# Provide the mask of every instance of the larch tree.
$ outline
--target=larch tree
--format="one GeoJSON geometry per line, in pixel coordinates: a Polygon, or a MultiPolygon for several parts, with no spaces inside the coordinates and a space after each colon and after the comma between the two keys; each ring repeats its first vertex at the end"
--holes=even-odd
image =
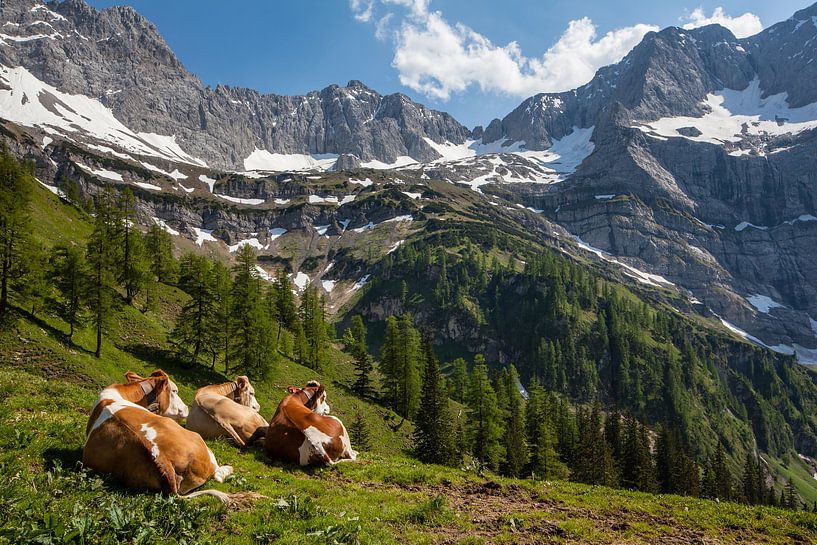
{"type": "Polygon", "coordinates": [[[118,227],[113,195],[109,187],[95,195],[94,212],[94,228],[90,236],[87,246],[87,260],[90,266],[89,282],[91,295],[90,304],[92,311],[91,320],[96,330],[96,345],[95,354],[96,358],[101,358],[103,335],[108,323],[116,282],[115,272],[119,256],[118,227]]]}
{"type": "Polygon", "coordinates": [[[23,253],[29,241],[30,207],[32,188],[32,177],[29,171],[14,158],[3,143],[0,153],[0,316],[6,311],[9,305],[9,292],[13,280],[22,275],[23,253]]]}
{"type": "Polygon", "coordinates": [[[80,247],[73,244],[61,244],[55,247],[51,263],[51,276],[62,297],[56,309],[59,316],[68,324],[69,328],[67,339],[70,344],[73,340],[75,329],[83,324],[86,318],[86,306],[88,301],[89,291],[88,279],[89,271],[84,252],[80,247]]]}

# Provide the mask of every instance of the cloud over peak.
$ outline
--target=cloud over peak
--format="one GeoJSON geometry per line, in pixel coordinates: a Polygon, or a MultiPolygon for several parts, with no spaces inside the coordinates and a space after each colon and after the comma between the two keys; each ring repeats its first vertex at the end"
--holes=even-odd
{"type": "MultiPolygon", "coordinates": [[[[542,92],[562,92],[588,83],[599,68],[620,61],[648,32],[660,30],[656,25],[640,23],[610,31],[600,37],[592,20],[586,17],[570,21],[567,28],[553,45],[539,57],[527,57],[515,41],[502,45],[494,44],[490,39],[462,23],[447,21],[442,12],[429,9],[430,0],[350,0],[350,7],[355,18],[362,22],[374,22],[376,38],[394,45],[393,65],[403,85],[434,99],[447,100],[453,94],[462,93],[473,87],[487,92],[524,98],[542,92]],[[386,12],[375,17],[375,11],[386,12]]],[[[685,18],[685,29],[715,23],[724,25],[739,37],[763,29],[759,19],[750,12],[732,19],[718,7],[709,18],[700,7],[685,18]]]]}

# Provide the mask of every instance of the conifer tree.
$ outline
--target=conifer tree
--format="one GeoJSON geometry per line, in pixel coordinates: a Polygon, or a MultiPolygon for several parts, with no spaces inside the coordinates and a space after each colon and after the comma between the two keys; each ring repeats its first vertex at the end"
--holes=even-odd
{"type": "Polygon", "coordinates": [[[276,338],[269,334],[271,327],[263,304],[262,285],[255,267],[256,259],[256,252],[250,245],[243,245],[237,250],[236,263],[233,268],[234,276],[231,296],[232,302],[231,311],[234,339],[230,356],[232,368],[253,376],[265,376],[276,359],[276,338]]]}
{"type": "Polygon", "coordinates": [[[211,368],[214,369],[219,354],[223,354],[226,374],[229,369],[229,362],[230,346],[232,335],[232,281],[229,269],[220,262],[216,261],[213,265],[212,276],[212,285],[214,313],[212,319],[208,322],[209,328],[208,335],[213,341],[207,344],[211,350],[211,368]]]}
{"type": "Polygon", "coordinates": [[[399,390],[400,376],[398,360],[399,328],[397,318],[393,316],[389,316],[386,321],[385,329],[384,340],[381,350],[381,359],[380,370],[383,377],[383,387],[386,405],[396,411],[399,404],[399,390]]]}
{"type": "Polygon", "coordinates": [[[625,419],[624,456],[622,466],[621,485],[627,488],[650,492],[655,489],[655,470],[653,466],[646,430],[634,417],[630,416],[625,419]]]}
{"type": "Polygon", "coordinates": [[[214,290],[214,279],[212,263],[205,257],[195,254],[187,254],[181,261],[180,288],[190,296],[190,300],[184,305],[176,321],[176,325],[171,335],[172,340],[186,360],[191,366],[197,364],[202,353],[206,351],[213,352],[210,344],[217,340],[212,334],[212,326],[210,322],[216,314],[216,296],[214,290]]]}
{"type": "Polygon", "coordinates": [[[414,437],[414,449],[416,457],[426,463],[432,463],[448,465],[453,463],[455,451],[453,420],[449,407],[449,402],[444,381],[433,347],[430,334],[424,333],[422,341],[422,358],[424,362],[424,367],[421,404],[418,412],[414,437]]]}
{"type": "Polygon", "coordinates": [[[350,425],[348,431],[353,448],[358,451],[366,451],[370,449],[370,436],[368,428],[363,417],[362,412],[358,409],[355,414],[355,416],[350,425]]]}
{"type": "Polygon", "coordinates": [[[578,432],[578,439],[571,469],[573,470],[572,479],[589,484],[597,484],[609,486],[615,486],[615,468],[609,447],[603,436],[601,414],[599,405],[594,405],[591,411],[581,407],[577,410],[576,417],[578,432]]]}
{"type": "Polygon", "coordinates": [[[304,360],[304,364],[312,369],[327,372],[328,361],[326,351],[328,343],[327,327],[325,322],[323,304],[322,300],[315,286],[309,285],[302,293],[300,315],[306,341],[304,360]]]}
{"type": "Polygon", "coordinates": [[[165,283],[174,283],[176,280],[178,264],[173,255],[172,249],[173,247],[172,239],[170,234],[157,225],[152,225],[148,230],[145,236],[144,244],[149,263],[150,270],[157,282],[165,283]]]}
{"type": "Polygon", "coordinates": [[[344,335],[344,343],[350,350],[355,360],[355,374],[356,378],[354,383],[352,389],[358,396],[366,398],[372,396],[371,373],[373,369],[373,361],[368,351],[366,344],[367,331],[361,316],[356,315],[352,318],[350,326],[346,331],[344,335]]]}
{"type": "Polygon", "coordinates": [[[562,462],[556,449],[557,440],[554,425],[555,410],[538,381],[534,378],[528,389],[529,395],[526,408],[525,417],[527,442],[529,447],[529,471],[535,478],[544,479],[565,479],[569,473],[567,466],[562,462]]]}
{"type": "Polygon", "coordinates": [[[451,398],[460,403],[465,402],[466,393],[468,386],[468,371],[466,361],[462,358],[456,358],[452,364],[452,369],[451,376],[449,381],[450,385],[450,392],[451,398]]]}
{"type": "Polygon", "coordinates": [[[12,281],[22,275],[23,250],[27,246],[29,238],[30,208],[32,185],[31,174],[11,155],[4,142],[0,151],[0,315],[4,314],[9,304],[9,293],[12,281]]]}
{"type": "Polygon", "coordinates": [[[40,241],[30,240],[22,250],[18,275],[14,278],[13,287],[26,302],[33,317],[39,311],[49,291],[51,285],[47,277],[47,255],[46,250],[40,241]]]}
{"type": "Polygon", "coordinates": [[[506,451],[504,469],[506,474],[515,477],[519,477],[528,463],[528,446],[525,439],[525,424],[524,401],[518,387],[520,383],[516,368],[511,364],[505,376],[508,399],[507,417],[505,426],[504,443],[506,451]]]}
{"type": "Polygon", "coordinates": [[[392,316],[387,319],[384,342],[381,352],[381,371],[384,377],[384,387],[387,404],[391,407],[400,415],[408,419],[412,419],[419,407],[420,397],[420,361],[421,357],[420,350],[419,336],[414,326],[410,315],[406,314],[399,320],[392,316]]]}
{"type": "Polygon", "coordinates": [[[76,328],[82,325],[86,317],[85,309],[88,299],[88,268],[83,251],[80,247],[72,244],[60,244],[54,248],[54,254],[51,264],[51,276],[62,297],[56,308],[58,315],[68,324],[69,328],[67,339],[70,344],[73,340],[73,336],[76,328]]]}
{"type": "Polygon", "coordinates": [[[488,377],[488,370],[486,364],[476,364],[472,372],[468,398],[469,413],[468,418],[468,432],[471,451],[476,459],[487,464],[494,469],[498,468],[503,450],[500,442],[503,432],[500,420],[501,416],[497,402],[496,394],[488,377]]]}
{"type": "Polygon", "coordinates": [[[120,256],[118,279],[125,290],[125,301],[129,304],[133,304],[133,300],[147,285],[151,271],[142,235],[135,227],[135,199],[131,189],[126,187],[122,192],[118,204],[118,226],[121,231],[120,239],[122,246],[120,256]]]}
{"type": "Polygon", "coordinates": [[[87,245],[87,260],[90,266],[89,284],[91,293],[90,304],[92,311],[91,320],[96,330],[96,344],[95,355],[97,359],[101,357],[103,334],[107,324],[112,303],[112,297],[116,284],[115,271],[118,258],[118,230],[117,219],[114,208],[114,199],[109,187],[95,195],[94,212],[94,228],[87,245]]]}
{"type": "Polygon", "coordinates": [[[298,320],[298,310],[295,301],[292,284],[285,271],[281,269],[278,274],[274,283],[278,305],[279,327],[278,334],[280,338],[282,328],[286,328],[295,331],[298,320]]]}

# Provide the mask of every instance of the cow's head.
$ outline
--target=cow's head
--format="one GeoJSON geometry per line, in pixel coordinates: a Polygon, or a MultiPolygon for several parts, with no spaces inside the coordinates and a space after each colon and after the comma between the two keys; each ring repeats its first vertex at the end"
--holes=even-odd
{"type": "Polygon", "coordinates": [[[257,412],[259,412],[261,407],[255,396],[255,391],[247,376],[240,376],[235,379],[236,387],[236,391],[240,404],[251,408],[257,412]]]}
{"type": "Polygon", "coordinates": [[[307,408],[318,414],[324,415],[329,414],[330,408],[326,401],[327,397],[325,387],[316,381],[309,381],[302,390],[293,386],[288,387],[289,394],[298,394],[301,400],[307,408]]]}
{"type": "Polygon", "coordinates": [[[140,383],[148,381],[152,382],[153,388],[152,392],[155,402],[158,406],[158,414],[178,420],[181,420],[187,417],[189,413],[189,409],[180,397],[178,387],[163,370],[155,370],[149,377],[144,378],[130,371],[125,374],[126,378],[129,383],[140,383]]]}

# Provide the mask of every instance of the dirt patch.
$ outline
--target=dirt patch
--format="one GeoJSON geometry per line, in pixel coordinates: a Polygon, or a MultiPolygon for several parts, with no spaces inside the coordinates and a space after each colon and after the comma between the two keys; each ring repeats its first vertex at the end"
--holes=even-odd
{"type": "Polygon", "coordinates": [[[435,543],[442,545],[455,544],[466,538],[480,538],[487,543],[492,543],[501,538],[501,542],[523,545],[534,545],[556,543],[603,543],[628,544],[659,543],[669,545],[714,545],[762,543],[763,539],[743,531],[740,535],[727,531],[718,539],[707,536],[699,529],[686,526],[670,517],[662,517],[624,508],[597,510],[568,505],[558,500],[549,498],[541,492],[534,492],[515,484],[505,485],[490,481],[462,486],[427,485],[419,484],[410,485],[375,483],[359,483],[367,488],[386,489],[423,493],[432,496],[442,495],[456,516],[456,521],[437,528],[428,528],[435,543]],[[577,534],[570,528],[576,523],[584,529],[577,534]]]}

